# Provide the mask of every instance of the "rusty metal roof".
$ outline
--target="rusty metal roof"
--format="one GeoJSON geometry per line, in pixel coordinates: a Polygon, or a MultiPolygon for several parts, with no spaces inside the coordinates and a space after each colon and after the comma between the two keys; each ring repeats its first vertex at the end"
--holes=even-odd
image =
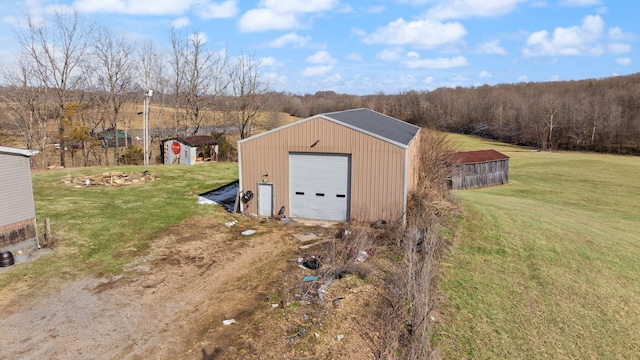
{"type": "Polygon", "coordinates": [[[189,146],[207,145],[214,144],[218,144],[217,140],[216,140],[212,137],[204,135],[195,135],[197,136],[178,137],[174,139],[189,146]]]}
{"type": "Polygon", "coordinates": [[[452,164],[456,165],[473,163],[477,163],[502,160],[509,159],[509,157],[493,149],[487,150],[470,151],[462,152],[456,152],[453,156],[452,164]]]}

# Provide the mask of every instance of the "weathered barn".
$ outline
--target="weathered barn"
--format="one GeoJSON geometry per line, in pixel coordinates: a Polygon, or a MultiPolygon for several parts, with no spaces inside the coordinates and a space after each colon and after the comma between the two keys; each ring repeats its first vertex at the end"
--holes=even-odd
{"type": "Polygon", "coordinates": [[[17,251],[36,247],[38,243],[37,237],[35,208],[30,167],[30,157],[35,155],[37,151],[0,146],[0,197],[2,201],[0,205],[0,251],[17,251]]]}
{"type": "Polygon", "coordinates": [[[194,165],[198,162],[209,161],[216,161],[218,152],[218,142],[210,136],[198,135],[197,136],[179,137],[163,140],[161,146],[161,153],[164,164],[173,164],[194,165]]]}
{"type": "Polygon", "coordinates": [[[361,220],[402,219],[406,210],[407,193],[415,187],[415,160],[419,154],[419,127],[368,109],[362,108],[316,115],[276,129],[239,141],[238,146],[240,189],[244,194],[251,192],[256,198],[248,201],[241,201],[242,211],[263,216],[273,216],[275,212],[286,217],[340,221],[361,220]]]}
{"type": "Polygon", "coordinates": [[[455,190],[462,189],[477,188],[508,183],[509,169],[509,157],[495,150],[491,149],[487,150],[460,152],[453,154],[451,181],[451,188],[455,190]]]}

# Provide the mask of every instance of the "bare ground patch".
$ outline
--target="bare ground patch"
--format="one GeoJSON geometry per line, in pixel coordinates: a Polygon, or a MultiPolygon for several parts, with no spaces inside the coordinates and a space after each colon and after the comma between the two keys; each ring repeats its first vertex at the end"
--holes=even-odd
{"type": "Polygon", "coordinates": [[[19,285],[6,287],[0,297],[8,299],[3,305],[4,310],[0,316],[3,355],[10,359],[126,359],[170,358],[199,359],[206,358],[228,347],[227,340],[238,327],[223,327],[222,320],[234,318],[239,322],[248,317],[264,299],[283,259],[290,255],[297,243],[289,235],[293,228],[278,223],[258,224],[249,222],[244,225],[259,225],[258,233],[249,237],[239,236],[240,226],[228,228],[205,218],[192,218],[167,232],[165,236],[155,241],[149,252],[132,263],[122,275],[106,278],[87,278],[66,282],[46,290],[20,289],[19,285]]]}

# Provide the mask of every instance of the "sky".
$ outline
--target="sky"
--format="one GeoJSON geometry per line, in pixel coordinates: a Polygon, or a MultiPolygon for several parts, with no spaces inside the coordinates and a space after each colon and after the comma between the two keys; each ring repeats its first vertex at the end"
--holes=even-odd
{"type": "Polygon", "coordinates": [[[359,95],[383,93],[392,94],[408,91],[430,91],[443,87],[473,87],[506,83],[557,81],[602,78],[639,72],[640,1],[634,0],[220,0],[0,0],[0,67],[13,63],[18,47],[16,39],[26,14],[46,19],[55,11],[76,9],[80,17],[124,34],[134,40],[152,40],[158,47],[168,47],[171,27],[187,34],[197,32],[206,38],[211,51],[226,49],[232,54],[250,54],[261,61],[260,75],[272,90],[298,94],[312,94],[320,90],[359,95]]]}

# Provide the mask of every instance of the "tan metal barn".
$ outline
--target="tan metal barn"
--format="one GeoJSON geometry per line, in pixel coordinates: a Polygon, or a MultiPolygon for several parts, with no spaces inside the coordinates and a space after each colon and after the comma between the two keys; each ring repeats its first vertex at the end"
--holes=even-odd
{"type": "Polygon", "coordinates": [[[415,160],[419,154],[419,127],[368,109],[362,108],[316,115],[282,127],[239,141],[238,146],[240,190],[244,195],[250,192],[254,195],[250,201],[241,201],[241,211],[262,216],[272,216],[284,209],[283,217],[339,221],[362,220],[371,221],[383,219],[388,220],[402,219],[405,215],[407,194],[414,188],[416,179],[415,160]]]}
{"type": "Polygon", "coordinates": [[[35,155],[37,151],[0,146],[0,198],[3,202],[0,206],[0,251],[18,251],[37,247],[38,242],[36,228],[36,218],[30,166],[30,157],[35,155]]]}

